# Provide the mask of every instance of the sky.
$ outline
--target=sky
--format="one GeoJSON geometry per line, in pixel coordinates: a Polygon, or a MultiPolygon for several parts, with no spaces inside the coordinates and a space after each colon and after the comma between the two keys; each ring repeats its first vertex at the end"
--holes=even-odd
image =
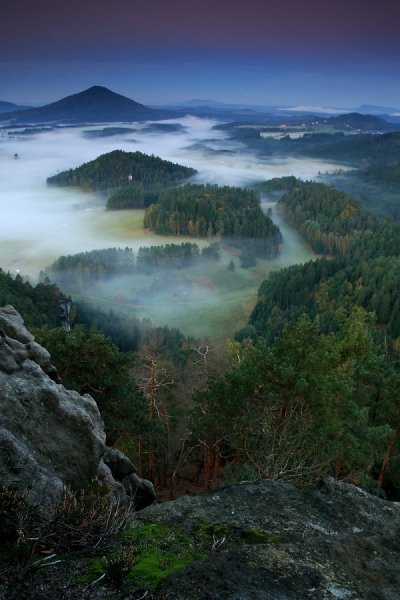
{"type": "Polygon", "coordinates": [[[158,105],[199,98],[225,102],[283,106],[308,105],[348,108],[368,104],[400,108],[400,1],[394,0],[178,0],[7,0],[1,8],[0,63],[0,100],[36,105],[51,102],[94,85],[102,85],[145,104],[158,105]]]}

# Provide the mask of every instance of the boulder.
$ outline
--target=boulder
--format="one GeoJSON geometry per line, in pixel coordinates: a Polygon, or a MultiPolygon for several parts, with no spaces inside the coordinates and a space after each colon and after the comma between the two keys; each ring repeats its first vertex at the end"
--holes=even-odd
{"type": "Polygon", "coordinates": [[[108,466],[113,476],[116,480],[121,481],[126,477],[137,471],[134,465],[127,456],[117,449],[113,448],[107,448],[103,458],[104,463],[108,466]]]}
{"type": "MultiPolygon", "coordinates": [[[[28,491],[33,502],[46,505],[60,499],[65,485],[75,490],[86,487],[97,476],[108,481],[121,501],[127,498],[127,492],[121,480],[135,473],[136,469],[129,459],[119,451],[106,448],[104,426],[96,403],[90,395],[81,395],[61,385],[57,372],[51,361],[49,353],[37,343],[24,325],[21,317],[11,306],[0,308],[0,477],[3,481],[11,483],[23,492],[28,491]]],[[[154,499],[154,489],[153,494],[149,493],[147,505],[154,499]]],[[[131,490],[134,497],[136,490],[131,490]]],[[[152,487],[149,481],[147,487],[152,487]]]]}
{"type": "Polygon", "coordinates": [[[139,524],[158,523],[178,531],[188,539],[200,531],[209,532],[209,554],[168,576],[159,584],[152,598],[159,600],[212,600],[299,600],[303,599],[398,600],[400,587],[400,504],[386,501],[376,497],[355,486],[327,478],[312,488],[301,490],[285,483],[267,480],[234,484],[194,497],[181,497],[174,501],[151,506],[138,514],[139,524]]]}
{"type": "Polygon", "coordinates": [[[153,484],[148,480],[139,477],[136,473],[132,473],[132,474],[124,478],[122,482],[128,496],[132,498],[135,506],[136,510],[140,510],[152,504],[155,498],[155,492],[153,484]]]}

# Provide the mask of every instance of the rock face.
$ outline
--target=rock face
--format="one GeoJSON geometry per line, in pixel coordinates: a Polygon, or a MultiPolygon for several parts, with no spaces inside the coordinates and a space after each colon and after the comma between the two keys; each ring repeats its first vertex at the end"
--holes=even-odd
{"type": "Polygon", "coordinates": [[[369,494],[354,486],[326,478],[314,489],[299,490],[288,484],[266,480],[232,485],[195,497],[183,497],[175,501],[149,507],[138,515],[140,521],[183,526],[189,534],[195,527],[213,525],[216,533],[210,543],[210,555],[165,578],[151,598],[182,600],[299,600],[303,599],[398,600],[400,596],[400,504],[387,502],[369,494]]]}
{"type": "Polygon", "coordinates": [[[30,501],[44,505],[59,501],[65,484],[73,489],[83,488],[93,479],[98,476],[109,481],[120,499],[126,499],[128,488],[132,499],[138,494],[138,503],[142,507],[151,503],[154,498],[154,490],[150,482],[143,481],[136,475],[135,484],[130,483],[136,472],[134,465],[121,453],[106,448],[103,423],[96,402],[88,395],[82,396],[75,391],[67,390],[61,385],[56,369],[51,365],[49,353],[34,341],[33,337],[24,326],[22,318],[11,306],[0,308],[0,480],[11,483],[22,491],[30,491],[30,501]],[[107,463],[102,457],[113,456],[107,463]],[[123,484],[128,477],[129,486],[123,484]]]}

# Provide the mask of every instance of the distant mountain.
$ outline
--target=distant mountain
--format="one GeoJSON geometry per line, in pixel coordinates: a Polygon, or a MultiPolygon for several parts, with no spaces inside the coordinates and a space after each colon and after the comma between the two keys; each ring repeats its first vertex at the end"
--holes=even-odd
{"type": "Polygon", "coordinates": [[[276,105],[264,105],[244,103],[215,101],[210,99],[192,99],[175,103],[174,106],[179,107],[186,107],[194,109],[201,109],[230,110],[250,110],[254,112],[273,113],[281,109],[276,105]]]}
{"type": "MultiPolygon", "coordinates": [[[[216,106],[220,107],[223,106],[227,106],[227,104],[209,99],[192,99],[190,100],[182,101],[176,103],[176,106],[184,106],[197,107],[212,106],[216,106]]],[[[231,106],[230,103],[229,106],[231,106]]]]}
{"type": "Polygon", "coordinates": [[[337,129],[343,130],[347,129],[355,131],[378,131],[385,132],[393,129],[393,124],[390,124],[384,119],[375,115],[367,114],[361,114],[356,112],[330,117],[326,122],[337,129]]]}
{"type": "Polygon", "coordinates": [[[27,106],[22,106],[9,102],[4,101],[0,101],[0,113],[6,113],[19,111],[24,110],[32,108],[27,106]]]}
{"type": "Polygon", "coordinates": [[[0,120],[9,120],[14,124],[59,122],[66,123],[81,123],[131,121],[162,118],[160,111],[154,110],[124,96],[115,93],[105,87],[94,86],[86,90],[41,107],[23,111],[3,113],[0,116],[0,120]]]}
{"type": "Polygon", "coordinates": [[[372,105],[361,105],[356,109],[358,113],[366,114],[366,113],[370,114],[391,115],[396,114],[400,114],[400,109],[392,107],[387,107],[372,105]]]}
{"type": "Polygon", "coordinates": [[[298,105],[294,106],[282,107],[279,110],[284,113],[292,113],[321,115],[332,115],[346,113],[350,109],[337,108],[333,107],[310,105],[298,105]]]}

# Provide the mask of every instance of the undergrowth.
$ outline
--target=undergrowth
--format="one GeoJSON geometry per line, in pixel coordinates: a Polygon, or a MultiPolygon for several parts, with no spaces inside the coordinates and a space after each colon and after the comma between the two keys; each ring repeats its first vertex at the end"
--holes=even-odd
{"type": "Polygon", "coordinates": [[[191,527],[153,523],[139,524],[134,519],[132,506],[121,506],[113,499],[111,491],[97,480],[87,489],[76,492],[66,489],[59,504],[50,509],[46,522],[38,509],[29,506],[29,495],[19,494],[9,486],[0,484],[0,596],[2,583],[8,576],[7,589],[14,589],[14,595],[4,597],[13,599],[18,597],[18,590],[29,581],[44,580],[56,586],[57,573],[69,572],[69,585],[92,590],[99,582],[124,594],[139,590],[153,590],[169,575],[213,553],[232,549],[244,544],[282,543],[279,534],[262,532],[255,529],[245,529],[217,523],[198,522],[191,527]]]}

